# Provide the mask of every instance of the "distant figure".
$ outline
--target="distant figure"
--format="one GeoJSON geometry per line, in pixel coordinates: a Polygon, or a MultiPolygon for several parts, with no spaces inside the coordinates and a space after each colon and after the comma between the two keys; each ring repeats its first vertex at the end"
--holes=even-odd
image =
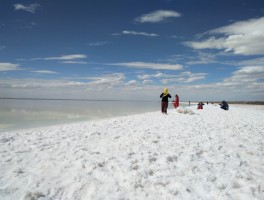
{"type": "Polygon", "coordinates": [[[203,109],[203,104],[204,106],[203,102],[200,102],[196,105],[198,105],[197,109],[203,109]]]}
{"type": "Polygon", "coordinates": [[[190,106],[190,100],[189,102],[189,108],[190,106]]]}
{"type": "Polygon", "coordinates": [[[227,102],[226,101],[222,101],[222,102],[223,103],[219,104],[221,108],[221,109],[228,110],[229,110],[229,106],[227,102]]]}
{"type": "Polygon", "coordinates": [[[162,98],[161,103],[161,110],[163,114],[167,114],[168,102],[168,98],[171,98],[171,96],[168,92],[168,88],[164,88],[164,92],[162,94],[161,92],[160,98],[162,98]]]}
{"type": "Polygon", "coordinates": [[[175,95],[174,106],[175,108],[179,107],[179,98],[177,94],[175,95]]]}

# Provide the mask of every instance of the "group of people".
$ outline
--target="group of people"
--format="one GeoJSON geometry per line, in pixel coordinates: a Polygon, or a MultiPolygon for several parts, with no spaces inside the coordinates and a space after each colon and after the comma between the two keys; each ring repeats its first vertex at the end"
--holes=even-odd
{"type": "MultiPolygon", "coordinates": [[[[221,109],[228,110],[229,110],[229,106],[227,102],[226,101],[222,101],[220,105],[219,103],[221,109]]],[[[204,103],[202,102],[200,102],[196,105],[198,106],[197,109],[203,109],[203,107],[204,103]]],[[[207,104],[208,106],[208,101],[207,104]]]]}
{"type": "MultiPolygon", "coordinates": [[[[161,101],[161,111],[163,114],[167,114],[167,110],[169,101],[169,98],[173,97],[169,94],[168,89],[169,88],[164,88],[164,91],[160,94],[160,98],[162,98],[161,101]]],[[[222,102],[223,103],[219,104],[221,109],[228,110],[229,108],[228,103],[226,101],[222,101],[222,102]]],[[[179,97],[176,93],[175,98],[175,99],[173,103],[173,104],[175,108],[179,107],[179,97]]],[[[204,106],[203,102],[199,102],[198,105],[197,109],[203,109],[203,104],[204,106]]],[[[190,102],[189,103],[190,105],[190,102]]],[[[208,102],[207,103],[208,105],[208,102]]]]}
{"type": "MultiPolygon", "coordinates": [[[[161,103],[161,110],[163,114],[167,114],[168,102],[170,101],[167,99],[171,98],[171,96],[168,92],[168,88],[164,88],[164,90],[162,94],[161,92],[160,98],[162,98],[161,103]]],[[[179,107],[179,97],[176,93],[175,98],[175,99],[173,104],[175,108],[179,107]]]]}

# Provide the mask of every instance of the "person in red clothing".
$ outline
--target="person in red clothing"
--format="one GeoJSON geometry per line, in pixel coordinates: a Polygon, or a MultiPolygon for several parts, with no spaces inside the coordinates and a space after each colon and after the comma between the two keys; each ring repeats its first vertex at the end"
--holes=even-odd
{"type": "Polygon", "coordinates": [[[204,106],[203,102],[200,102],[196,105],[198,105],[197,109],[203,109],[203,104],[204,106]]]}
{"type": "Polygon", "coordinates": [[[174,104],[173,104],[175,108],[179,107],[179,98],[177,94],[175,96],[174,104]]]}
{"type": "Polygon", "coordinates": [[[161,110],[163,114],[167,114],[168,102],[168,98],[171,98],[171,96],[168,92],[168,89],[166,88],[164,88],[164,92],[162,94],[161,92],[160,98],[162,98],[161,103],[161,110]]]}

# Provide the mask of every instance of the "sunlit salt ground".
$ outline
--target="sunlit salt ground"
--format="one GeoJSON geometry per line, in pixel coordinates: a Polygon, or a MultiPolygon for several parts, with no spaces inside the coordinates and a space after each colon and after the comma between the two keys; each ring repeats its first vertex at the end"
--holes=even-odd
{"type": "Polygon", "coordinates": [[[264,112],[263,107],[249,106],[231,106],[229,111],[221,110],[218,105],[205,105],[203,110],[196,110],[196,106],[174,110],[170,109],[167,116],[158,111],[154,112],[72,124],[0,133],[0,200],[21,199],[57,200],[104,199],[127,199],[202,200],[257,200],[264,199],[264,112]]]}
{"type": "Polygon", "coordinates": [[[84,121],[102,118],[107,118],[117,116],[121,116],[151,111],[155,111],[159,110],[160,106],[160,102],[156,101],[151,102],[145,101],[146,102],[134,101],[95,101],[61,100],[36,100],[14,99],[0,99],[0,132],[3,131],[15,130],[19,129],[30,128],[59,124],[74,122],[84,121]]]}

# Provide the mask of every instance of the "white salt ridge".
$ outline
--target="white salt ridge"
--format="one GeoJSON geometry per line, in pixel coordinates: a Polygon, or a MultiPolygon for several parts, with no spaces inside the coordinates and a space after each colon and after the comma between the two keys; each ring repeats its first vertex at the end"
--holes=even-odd
{"type": "Polygon", "coordinates": [[[196,107],[190,107],[188,111],[179,113],[175,110],[168,110],[168,115],[157,112],[80,123],[42,128],[0,133],[0,200],[12,199],[50,200],[119,199],[165,199],[210,200],[245,199],[256,200],[264,199],[264,114],[263,109],[231,107],[229,111],[225,111],[214,105],[205,105],[203,110],[196,110],[196,107]]]}

